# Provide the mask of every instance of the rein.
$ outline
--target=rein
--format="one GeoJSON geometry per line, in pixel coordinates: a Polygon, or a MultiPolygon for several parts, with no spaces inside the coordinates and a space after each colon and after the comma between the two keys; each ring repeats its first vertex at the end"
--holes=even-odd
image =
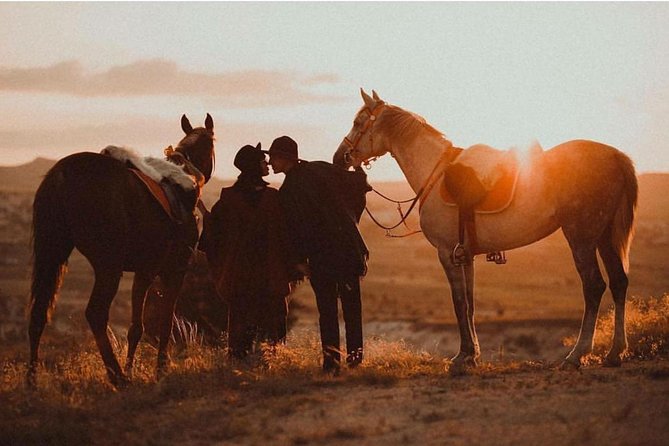
{"type": "Polygon", "coordinates": [[[365,210],[375,224],[386,231],[386,236],[393,238],[401,238],[423,232],[420,230],[411,230],[406,223],[406,220],[414,208],[417,203],[424,200],[428,197],[444,170],[447,164],[451,162],[451,157],[444,151],[430,174],[423,185],[419,190],[414,198],[405,200],[394,200],[382,194],[373,188],[372,191],[386,200],[397,204],[397,209],[400,216],[399,222],[392,226],[386,226],[379,222],[373,215],[366,205],[365,210]],[[400,235],[393,235],[390,231],[403,224],[411,232],[400,235]],[[401,205],[405,203],[411,203],[406,213],[403,213],[401,205]]]}

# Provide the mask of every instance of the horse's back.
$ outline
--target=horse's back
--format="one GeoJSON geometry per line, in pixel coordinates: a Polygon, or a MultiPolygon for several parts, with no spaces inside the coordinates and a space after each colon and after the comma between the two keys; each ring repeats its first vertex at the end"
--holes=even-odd
{"type": "Polygon", "coordinates": [[[630,170],[634,170],[633,164],[630,158],[619,150],[611,146],[591,140],[572,140],[560,144],[543,153],[542,161],[547,176],[551,179],[560,182],[561,178],[566,177],[576,183],[598,181],[603,177],[611,179],[612,175],[624,173],[628,175],[630,170]]]}
{"type": "Polygon", "coordinates": [[[94,181],[98,184],[117,182],[121,179],[129,177],[126,167],[122,162],[111,157],[91,152],[80,152],[68,156],[58,161],[50,170],[46,175],[60,175],[68,182],[75,182],[79,185],[89,181],[94,181]]]}

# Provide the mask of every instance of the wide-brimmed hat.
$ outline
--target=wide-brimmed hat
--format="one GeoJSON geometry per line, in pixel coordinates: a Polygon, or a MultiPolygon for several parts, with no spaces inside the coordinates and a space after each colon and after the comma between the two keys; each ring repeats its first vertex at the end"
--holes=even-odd
{"type": "Polygon", "coordinates": [[[284,135],[275,139],[272,143],[269,150],[263,152],[267,153],[272,157],[279,157],[291,160],[298,160],[298,145],[293,139],[288,136],[284,135]]]}
{"type": "Polygon", "coordinates": [[[249,171],[254,172],[259,171],[260,161],[265,160],[265,153],[261,149],[261,143],[259,142],[255,147],[251,145],[246,145],[239,149],[239,150],[235,156],[233,163],[241,172],[249,171]]]}

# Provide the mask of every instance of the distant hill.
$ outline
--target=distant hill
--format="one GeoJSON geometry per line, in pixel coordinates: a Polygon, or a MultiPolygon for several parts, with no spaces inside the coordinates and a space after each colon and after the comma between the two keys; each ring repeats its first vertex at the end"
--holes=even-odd
{"type": "Polygon", "coordinates": [[[0,166],[0,190],[6,191],[25,192],[32,192],[36,190],[43,177],[51,167],[55,164],[55,160],[43,158],[37,158],[28,163],[16,166],[0,166]]]}
{"type": "MultiPolygon", "coordinates": [[[[645,218],[669,220],[669,173],[647,173],[639,176],[639,186],[640,192],[639,209],[640,217],[645,218]]],[[[0,191],[33,193],[37,188],[43,177],[56,161],[44,158],[38,158],[28,163],[16,166],[0,166],[0,191]]],[[[413,193],[405,181],[396,181],[373,184],[377,189],[393,198],[402,199],[411,198],[413,193]]],[[[205,187],[204,194],[205,201],[210,207],[217,198],[221,187],[232,184],[232,180],[225,180],[214,177],[205,187]]],[[[378,197],[369,194],[369,198],[373,205],[382,206],[384,202],[376,203],[378,197]]],[[[278,188],[278,183],[272,185],[278,188]]]]}

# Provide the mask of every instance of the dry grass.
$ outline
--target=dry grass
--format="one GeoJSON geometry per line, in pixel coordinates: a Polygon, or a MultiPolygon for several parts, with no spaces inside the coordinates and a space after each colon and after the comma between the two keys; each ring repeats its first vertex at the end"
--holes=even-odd
{"type": "MultiPolygon", "coordinates": [[[[626,355],[628,359],[650,359],[669,355],[669,294],[665,294],[660,298],[653,298],[643,299],[634,297],[628,300],[626,307],[626,323],[628,342],[628,349],[626,355]]],[[[589,362],[600,363],[610,347],[614,331],[614,310],[612,309],[598,318],[594,340],[593,352],[588,359],[589,362]]],[[[564,339],[564,344],[570,347],[576,344],[576,336],[564,339]]]]}
{"type": "MultiPolygon", "coordinates": [[[[287,344],[275,346],[260,345],[258,351],[242,362],[228,359],[224,349],[204,346],[193,325],[178,323],[181,337],[186,339],[183,349],[173,349],[171,374],[159,384],[164,387],[171,381],[189,380],[199,374],[210,374],[225,378],[221,384],[238,385],[240,379],[255,382],[294,379],[327,380],[320,372],[320,339],[315,331],[304,329],[294,330],[289,334],[287,344]],[[230,383],[224,381],[232,376],[230,383]]],[[[48,348],[43,354],[47,360],[38,375],[39,388],[36,393],[25,392],[26,397],[40,396],[54,400],[58,400],[77,406],[111,391],[95,343],[89,342],[83,345],[48,348]]],[[[449,362],[424,351],[418,351],[404,341],[390,341],[382,337],[374,336],[366,340],[364,363],[358,368],[344,372],[342,380],[384,381],[387,377],[397,380],[419,376],[441,375],[449,362]]],[[[627,305],[628,358],[644,360],[667,356],[669,352],[669,293],[660,298],[641,299],[631,298],[627,305]]],[[[156,351],[152,346],[142,342],[138,351],[133,380],[133,387],[140,388],[153,385],[156,351]]],[[[0,390],[4,396],[14,392],[22,393],[26,364],[19,361],[7,361],[2,364],[3,371],[0,390]]],[[[609,311],[598,320],[593,356],[605,355],[613,333],[613,312],[609,311]]],[[[539,366],[531,362],[506,361],[502,359],[482,364],[482,371],[530,370],[539,366]]],[[[112,344],[119,358],[124,358],[127,351],[127,341],[108,330],[112,344]]],[[[180,386],[197,387],[200,383],[180,382],[180,386]]],[[[565,338],[565,344],[573,345],[575,338],[565,338]]]]}
{"type": "MultiPolygon", "coordinates": [[[[119,438],[99,440],[111,432],[120,431],[133,444],[160,444],[161,440],[144,433],[147,429],[155,434],[157,428],[171,443],[185,435],[178,423],[188,423],[191,442],[234,441],[258,434],[248,424],[249,420],[296,416],[303,406],[313,408],[325,404],[329,392],[372,392],[376,389],[404,392],[412,382],[442,383],[437,395],[463,388],[480,398],[485,392],[508,388],[533,390],[539,386],[558,385],[571,377],[546,379],[550,366],[540,362],[498,360],[484,363],[463,382],[460,378],[448,378],[444,371],[449,362],[414,349],[403,341],[393,342],[377,336],[367,340],[365,362],[357,369],[344,371],[338,378],[320,373],[320,344],[317,332],[303,329],[290,332],[287,344],[271,348],[262,344],[257,352],[242,362],[228,359],[225,349],[203,346],[200,338],[181,333],[188,341],[182,349],[173,352],[171,373],[156,384],[154,377],[156,350],[148,344],[140,344],[132,386],[121,392],[115,391],[108,383],[94,342],[74,347],[52,346],[43,353],[47,360],[38,374],[38,389],[31,391],[24,387],[25,363],[16,360],[3,362],[0,392],[0,444],[61,444],[116,443],[119,438]],[[174,420],[175,424],[168,427],[147,428],[145,424],[167,419],[174,420]],[[210,427],[212,417],[221,420],[212,434],[210,427]]],[[[659,299],[631,300],[628,307],[630,357],[639,360],[667,357],[669,342],[669,294],[659,299]]],[[[294,435],[292,444],[351,440],[365,437],[366,431],[355,423],[351,425],[294,435]]],[[[611,314],[605,314],[599,322],[595,356],[603,354],[612,330],[611,314]]],[[[110,332],[116,352],[121,358],[125,355],[127,344],[110,332]]],[[[422,423],[433,423],[446,415],[434,411],[418,416],[422,423]]],[[[619,377],[608,375],[590,376],[590,382],[615,383],[619,377]]],[[[666,380],[666,369],[659,369],[657,380],[666,380]]],[[[181,330],[193,329],[183,324],[181,330]]]]}

